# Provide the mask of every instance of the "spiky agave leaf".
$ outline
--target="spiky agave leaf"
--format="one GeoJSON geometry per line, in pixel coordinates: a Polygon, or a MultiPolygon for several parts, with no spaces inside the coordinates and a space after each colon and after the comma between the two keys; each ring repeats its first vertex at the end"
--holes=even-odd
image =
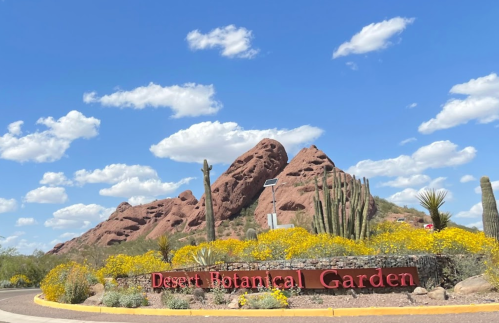
{"type": "Polygon", "coordinates": [[[449,223],[452,216],[453,215],[449,212],[441,212],[443,213],[439,213],[439,218],[440,222],[441,230],[447,227],[449,223]]]}
{"type": "Polygon", "coordinates": [[[416,196],[419,201],[420,201],[420,205],[429,211],[432,210],[438,210],[445,202],[444,200],[447,194],[447,191],[437,191],[434,189],[430,189],[432,190],[426,190],[420,193],[416,196]]]}
{"type": "Polygon", "coordinates": [[[416,196],[419,201],[421,206],[428,210],[431,218],[434,225],[434,231],[439,231],[446,227],[442,225],[439,211],[438,209],[445,203],[444,199],[447,194],[447,191],[437,191],[434,189],[426,190],[420,193],[416,196]]]}
{"type": "Polygon", "coordinates": [[[210,248],[203,248],[197,252],[193,257],[195,261],[199,264],[203,266],[213,265],[215,263],[214,256],[210,248]]]}

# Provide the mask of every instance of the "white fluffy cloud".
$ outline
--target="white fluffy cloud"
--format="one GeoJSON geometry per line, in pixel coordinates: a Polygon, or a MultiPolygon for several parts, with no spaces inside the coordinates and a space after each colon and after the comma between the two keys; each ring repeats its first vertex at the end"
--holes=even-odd
{"type": "Polygon", "coordinates": [[[412,137],[401,141],[400,144],[400,145],[404,145],[411,142],[417,141],[418,140],[414,137],[412,137]]]}
{"type": "Polygon", "coordinates": [[[151,197],[170,194],[177,190],[181,185],[188,184],[194,177],[185,178],[176,183],[172,182],[168,182],[164,183],[157,179],[140,180],[138,177],[134,177],[123,180],[109,188],[102,189],[99,191],[100,195],[107,196],[130,198],[140,196],[146,196],[151,197]]]}
{"type": "Polygon", "coordinates": [[[118,164],[106,165],[104,169],[96,169],[92,171],[88,171],[84,169],[76,171],[73,179],[80,184],[95,183],[103,183],[114,184],[130,178],[137,178],[141,180],[148,179],[157,179],[158,177],[157,172],[149,166],[118,164]]]}
{"type": "Polygon", "coordinates": [[[386,198],[389,201],[398,205],[405,205],[418,204],[419,202],[417,196],[426,190],[435,189],[437,192],[444,191],[446,192],[446,200],[452,200],[453,197],[452,192],[444,188],[444,181],[447,179],[444,177],[439,177],[431,181],[428,185],[427,185],[418,190],[411,188],[407,188],[400,192],[398,192],[386,198]]]}
{"type": "Polygon", "coordinates": [[[149,203],[155,200],[157,198],[145,196],[132,196],[132,197],[128,199],[128,203],[133,206],[145,204],[149,203]]]}
{"type": "Polygon", "coordinates": [[[59,204],[64,203],[69,199],[65,191],[65,188],[61,187],[52,187],[42,186],[27,193],[25,197],[25,202],[30,203],[48,203],[59,204]]]}
{"type": "Polygon", "coordinates": [[[15,211],[17,208],[17,203],[15,199],[10,199],[0,198],[0,213],[5,213],[15,211]]]}
{"type": "MultiPolygon", "coordinates": [[[[493,191],[499,191],[499,180],[495,181],[491,181],[491,184],[493,191]]],[[[478,186],[476,187],[475,188],[475,193],[480,194],[481,194],[481,188],[482,187],[478,186]]]]}
{"type": "Polygon", "coordinates": [[[222,50],[221,55],[227,57],[232,58],[236,57],[241,58],[253,58],[260,50],[251,48],[252,31],[243,27],[237,28],[233,25],[229,25],[224,27],[214,29],[207,34],[200,33],[199,30],[194,30],[188,33],[186,39],[191,50],[201,50],[209,48],[221,48],[222,50]]]}
{"type": "Polygon", "coordinates": [[[39,223],[33,218],[18,218],[18,220],[16,222],[16,226],[21,226],[34,225],[39,223]]]}
{"type": "Polygon", "coordinates": [[[126,91],[120,90],[114,93],[97,98],[96,92],[85,93],[82,100],[86,103],[92,103],[97,102],[105,106],[125,108],[143,109],[147,107],[159,108],[168,107],[174,112],[173,118],[190,117],[215,114],[222,108],[222,104],[214,99],[215,90],[213,85],[204,85],[192,83],[187,83],[181,86],[176,85],[163,87],[151,82],[150,85],[138,87],[130,91],[126,91]]]}
{"type": "Polygon", "coordinates": [[[91,204],[87,205],[79,203],[60,209],[53,213],[53,217],[44,222],[46,227],[51,227],[55,229],[69,229],[67,228],[83,229],[89,227],[92,221],[102,221],[107,219],[116,208],[108,208],[95,204],[91,204]]]}
{"type": "Polygon", "coordinates": [[[467,211],[462,211],[456,214],[456,218],[477,218],[482,216],[483,209],[482,207],[482,203],[480,202],[474,205],[467,211]]]}
{"type": "Polygon", "coordinates": [[[15,232],[13,234],[2,239],[1,237],[0,239],[0,243],[3,244],[10,244],[13,242],[14,242],[20,237],[25,234],[25,232],[19,231],[15,232]]]}
{"type": "Polygon", "coordinates": [[[417,103],[413,103],[409,105],[406,107],[410,109],[417,107],[417,103]]]}
{"type": "Polygon", "coordinates": [[[383,187],[387,186],[390,187],[402,187],[419,186],[424,184],[430,181],[431,179],[429,176],[420,174],[416,174],[418,175],[413,175],[409,177],[403,177],[399,176],[394,180],[386,182],[381,183],[380,186],[383,187]]]}
{"type": "Polygon", "coordinates": [[[43,185],[56,186],[69,185],[67,186],[72,185],[72,181],[66,178],[66,177],[63,172],[45,172],[42,179],[39,183],[43,185]]]}
{"type": "Polygon", "coordinates": [[[476,156],[476,149],[470,146],[461,150],[457,150],[457,145],[447,140],[448,141],[438,141],[434,142],[429,145],[420,148],[410,156],[405,155],[401,155],[395,158],[380,160],[376,161],[370,160],[365,160],[358,162],[355,166],[351,166],[347,171],[348,173],[371,178],[378,176],[404,176],[421,173],[423,171],[430,168],[441,168],[461,165],[469,162],[476,156]]]}
{"type": "Polygon", "coordinates": [[[157,144],[151,146],[150,150],[156,157],[169,158],[176,161],[183,162],[193,162],[202,163],[205,158],[212,164],[223,163],[231,163],[239,156],[256,145],[260,141],[265,138],[269,138],[277,140],[285,147],[288,152],[295,151],[303,145],[316,139],[324,133],[322,129],[307,125],[296,128],[290,130],[286,129],[245,130],[236,123],[232,122],[221,123],[217,121],[215,122],[204,122],[193,125],[187,129],[179,131],[164,139],[157,144]]]}
{"type": "Polygon", "coordinates": [[[442,111],[438,113],[436,117],[422,123],[418,129],[420,133],[428,134],[438,130],[451,128],[475,120],[479,123],[484,124],[499,120],[499,79],[496,73],[470,80],[466,83],[458,84],[451,88],[450,93],[457,94],[467,95],[466,99],[452,99],[443,105],[442,111]]]}
{"type": "Polygon", "coordinates": [[[87,118],[80,112],[74,110],[55,121],[52,117],[44,118],[40,118],[36,123],[44,125],[50,129],[33,133],[20,137],[22,133],[21,129],[22,121],[18,121],[11,123],[8,127],[9,132],[0,137],[0,158],[22,162],[32,161],[37,162],[52,162],[58,160],[63,157],[66,151],[70,146],[71,142],[80,138],[91,138],[97,136],[100,120],[92,117],[87,118]]]}
{"type": "Polygon", "coordinates": [[[474,181],[476,180],[474,176],[470,175],[465,175],[461,177],[460,182],[462,183],[471,182],[469,181],[474,181]]]}
{"type": "Polygon", "coordinates": [[[388,40],[396,34],[400,34],[408,25],[414,22],[414,18],[408,18],[396,17],[389,20],[385,20],[378,23],[372,23],[362,28],[361,31],[353,36],[350,41],[345,42],[339,46],[337,50],[333,54],[333,59],[343,56],[346,56],[352,54],[360,54],[383,49],[389,46],[392,43],[388,40]]]}

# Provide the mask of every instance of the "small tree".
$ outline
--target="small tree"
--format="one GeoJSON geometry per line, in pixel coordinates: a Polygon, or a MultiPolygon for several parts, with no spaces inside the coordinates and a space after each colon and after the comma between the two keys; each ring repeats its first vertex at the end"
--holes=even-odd
{"type": "Polygon", "coordinates": [[[440,213],[439,209],[445,202],[444,200],[447,193],[446,191],[437,191],[434,189],[430,190],[426,190],[420,193],[416,196],[419,201],[421,206],[428,210],[434,226],[434,231],[439,231],[447,227],[448,223],[450,219],[450,213],[440,213]]]}

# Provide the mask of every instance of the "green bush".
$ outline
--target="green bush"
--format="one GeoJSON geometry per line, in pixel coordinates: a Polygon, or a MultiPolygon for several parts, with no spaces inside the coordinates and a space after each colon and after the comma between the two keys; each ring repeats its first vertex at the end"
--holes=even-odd
{"type": "Polygon", "coordinates": [[[189,309],[190,307],[189,303],[184,299],[173,296],[168,301],[166,305],[169,309],[189,309]]]}
{"type": "Polygon", "coordinates": [[[120,304],[120,298],[121,294],[119,292],[115,291],[108,291],[104,293],[102,301],[103,304],[108,307],[118,307],[120,304]]]}
{"type": "Polygon", "coordinates": [[[283,307],[280,301],[275,298],[272,294],[268,293],[265,293],[265,294],[259,297],[248,297],[248,304],[251,308],[256,309],[276,309],[281,308],[283,307]]]}
{"type": "Polygon", "coordinates": [[[12,288],[14,287],[12,283],[8,280],[1,280],[0,283],[0,288],[12,288]]]}
{"type": "Polygon", "coordinates": [[[211,289],[211,293],[212,291],[214,295],[214,303],[218,305],[226,303],[225,294],[226,294],[226,290],[222,285],[216,284],[215,284],[214,288],[211,289]]]}
{"type": "Polygon", "coordinates": [[[119,305],[123,307],[130,308],[135,308],[141,306],[144,302],[144,296],[138,293],[128,294],[124,293],[120,295],[119,301],[119,305]]]}

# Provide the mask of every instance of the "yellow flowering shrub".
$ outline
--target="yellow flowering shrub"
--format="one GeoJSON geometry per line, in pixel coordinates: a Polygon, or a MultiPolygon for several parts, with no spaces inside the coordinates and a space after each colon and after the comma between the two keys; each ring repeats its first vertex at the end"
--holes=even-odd
{"type": "Polygon", "coordinates": [[[246,242],[234,239],[229,239],[225,240],[218,240],[211,242],[205,242],[195,246],[188,245],[176,251],[172,259],[172,265],[175,267],[188,267],[197,265],[194,259],[194,255],[200,250],[204,248],[209,248],[215,260],[215,263],[224,263],[238,260],[243,252],[244,247],[246,246],[246,242]]]}
{"type": "Polygon", "coordinates": [[[28,277],[22,274],[18,274],[11,277],[10,280],[9,280],[12,285],[16,287],[26,287],[32,284],[28,277]]]}
{"type": "Polygon", "coordinates": [[[495,240],[485,236],[483,232],[474,233],[458,228],[447,228],[438,232],[434,232],[423,229],[419,229],[413,228],[406,223],[395,223],[385,222],[375,228],[376,235],[369,241],[369,245],[376,253],[383,254],[444,254],[448,255],[457,254],[488,254],[496,244],[495,240]]]}
{"type": "Polygon", "coordinates": [[[238,297],[238,301],[241,306],[249,305],[250,308],[259,309],[266,309],[283,308],[288,306],[288,298],[283,292],[283,291],[277,288],[272,288],[258,295],[253,295],[246,293],[238,297]]]}
{"type": "Polygon", "coordinates": [[[105,266],[98,270],[96,275],[102,283],[104,277],[116,278],[133,276],[160,271],[166,271],[172,268],[170,265],[162,260],[161,254],[157,251],[152,250],[142,255],[130,256],[122,254],[110,256],[107,258],[105,266]]]}
{"type": "Polygon", "coordinates": [[[301,240],[300,242],[290,246],[287,250],[286,259],[298,259],[300,258],[305,259],[322,258],[338,256],[363,255],[368,255],[374,253],[373,249],[367,246],[363,241],[357,242],[353,240],[344,238],[337,236],[333,236],[326,234],[313,235],[309,234],[306,239],[301,240]]]}
{"type": "Polygon", "coordinates": [[[485,274],[490,283],[499,289],[499,244],[495,244],[497,245],[491,251],[489,259],[487,259],[485,263],[486,267],[486,269],[485,274]]]}
{"type": "Polygon", "coordinates": [[[42,281],[40,287],[45,296],[46,299],[50,301],[62,301],[62,299],[65,295],[67,282],[73,282],[77,279],[83,278],[90,279],[90,276],[94,274],[92,269],[91,269],[85,264],[81,264],[71,261],[72,262],[63,263],[52,269],[42,281]]]}
{"type": "Polygon", "coordinates": [[[234,239],[220,240],[209,243],[203,243],[198,246],[186,246],[176,251],[172,261],[173,268],[186,267],[196,265],[193,255],[203,248],[209,247],[216,256],[216,263],[235,261],[263,261],[267,260],[309,258],[387,254],[490,254],[491,250],[498,245],[494,239],[488,238],[481,232],[474,233],[458,228],[448,228],[438,232],[414,228],[406,223],[383,222],[372,228],[375,234],[368,240],[358,241],[325,234],[314,235],[300,227],[289,229],[272,230],[258,235],[258,240],[239,241],[234,239]]]}

